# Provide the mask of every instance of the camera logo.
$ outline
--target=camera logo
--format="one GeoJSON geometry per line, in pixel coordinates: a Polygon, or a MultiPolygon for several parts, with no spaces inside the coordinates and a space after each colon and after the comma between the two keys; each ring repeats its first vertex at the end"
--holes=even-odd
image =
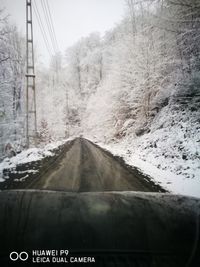
{"type": "Polygon", "coordinates": [[[19,260],[18,259],[22,261],[26,261],[28,258],[28,253],[24,251],[23,251],[19,253],[14,251],[12,252],[11,252],[9,256],[10,258],[10,260],[15,261],[19,260]]]}

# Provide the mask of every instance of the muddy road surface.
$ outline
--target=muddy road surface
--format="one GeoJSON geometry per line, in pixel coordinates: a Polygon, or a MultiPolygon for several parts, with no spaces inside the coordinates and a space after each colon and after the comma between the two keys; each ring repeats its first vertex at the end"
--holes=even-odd
{"type": "Polygon", "coordinates": [[[43,171],[42,175],[27,178],[23,181],[19,182],[15,179],[9,180],[9,185],[4,189],[30,189],[51,190],[71,192],[91,192],[114,191],[133,191],[156,192],[165,192],[162,188],[155,184],[147,177],[146,177],[136,169],[126,166],[124,162],[98,146],[87,140],[82,138],[76,138],[65,150],[59,158],[59,160],[55,160],[46,164],[47,170],[43,171]]]}

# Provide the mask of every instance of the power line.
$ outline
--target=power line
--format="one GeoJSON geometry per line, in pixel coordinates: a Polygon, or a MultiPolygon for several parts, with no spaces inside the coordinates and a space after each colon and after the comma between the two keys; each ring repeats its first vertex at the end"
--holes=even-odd
{"type": "Polygon", "coordinates": [[[50,20],[51,28],[53,33],[53,37],[56,45],[57,51],[60,51],[57,40],[54,27],[53,21],[49,5],[48,0],[46,0],[46,3],[49,16],[50,20]]]}
{"type": "Polygon", "coordinates": [[[34,6],[33,4],[34,11],[36,15],[37,20],[40,28],[43,39],[46,47],[51,58],[52,54],[52,52],[51,47],[49,43],[48,38],[46,33],[45,28],[43,24],[43,22],[40,15],[39,9],[36,3],[36,1],[34,1],[34,6]]]}
{"type": "Polygon", "coordinates": [[[52,45],[53,48],[55,53],[58,51],[59,51],[58,45],[56,37],[54,28],[52,18],[50,11],[50,9],[47,1],[43,0],[41,0],[42,4],[42,6],[44,13],[46,21],[47,26],[49,33],[51,39],[52,45]]]}
{"type": "Polygon", "coordinates": [[[49,43],[45,29],[43,25],[43,23],[40,15],[39,10],[37,6],[36,1],[34,1],[33,4],[34,13],[35,13],[37,21],[38,21],[38,24],[40,28],[43,39],[48,52],[50,56],[51,57],[52,57],[51,46],[50,47],[49,43]]]}
{"type": "Polygon", "coordinates": [[[52,46],[54,54],[55,52],[56,54],[56,46],[55,41],[53,36],[53,32],[51,26],[49,18],[47,11],[46,4],[43,0],[41,0],[42,7],[44,15],[44,16],[46,23],[50,38],[50,42],[52,46]]]}

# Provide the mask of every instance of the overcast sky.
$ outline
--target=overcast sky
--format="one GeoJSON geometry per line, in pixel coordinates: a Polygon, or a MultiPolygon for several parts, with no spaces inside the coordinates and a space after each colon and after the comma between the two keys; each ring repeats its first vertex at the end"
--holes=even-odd
{"type": "MultiPolygon", "coordinates": [[[[102,34],[106,31],[112,28],[122,19],[124,12],[124,0],[47,0],[49,4],[53,19],[57,39],[60,50],[64,52],[66,48],[74,44],[80,38],[87,35],[92,32],[97,31],[102,34]]],[[[0,0],[0,8],[5,7],[7,12],[10,14],[10,20],[18,26],[21,32],[25,33],[25,6],[26,0],[0,0]]],[[[43,41],[39,26],[34,15],[33,19],[34,31],[34,39],[35,45],[40,55],[40,59],[47,63],[49,58],[49,55],[43,41]]],[[[43,10],[41,4],[41,0],[31,0],[36,3],[45,24],[43,10]]]]}

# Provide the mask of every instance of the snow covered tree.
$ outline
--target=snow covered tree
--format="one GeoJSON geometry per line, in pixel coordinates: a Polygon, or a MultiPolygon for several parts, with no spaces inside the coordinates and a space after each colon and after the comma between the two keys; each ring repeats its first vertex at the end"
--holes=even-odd
{"type": "Polygon", "coordinates": [[[51,142],[52,141],[51,136],[49,132],[48,124],[46,120],[44,118],[43,120],[42,118],[41,123],[39,130],[39,142],[42,144],[46,144],[51,142]]]}
{"type": "Polygon", "coordinates": [[[24,132],[23,100],[24,102],[23,91],[23,85],[25,73],[25,54],[24,41],[22,36],[18,32],[16,27],[10,24],[7,17],[5,16],[3,11],[0,11],[0,78],[0,106],[1,114],[0,118],[1,130],[0,134],[1,138],[1,145],[0,150],[1,158],[4,154],[7,143],[12,144],[12,147],[17,147],[17,151],[23,144],[24,132]]]}

